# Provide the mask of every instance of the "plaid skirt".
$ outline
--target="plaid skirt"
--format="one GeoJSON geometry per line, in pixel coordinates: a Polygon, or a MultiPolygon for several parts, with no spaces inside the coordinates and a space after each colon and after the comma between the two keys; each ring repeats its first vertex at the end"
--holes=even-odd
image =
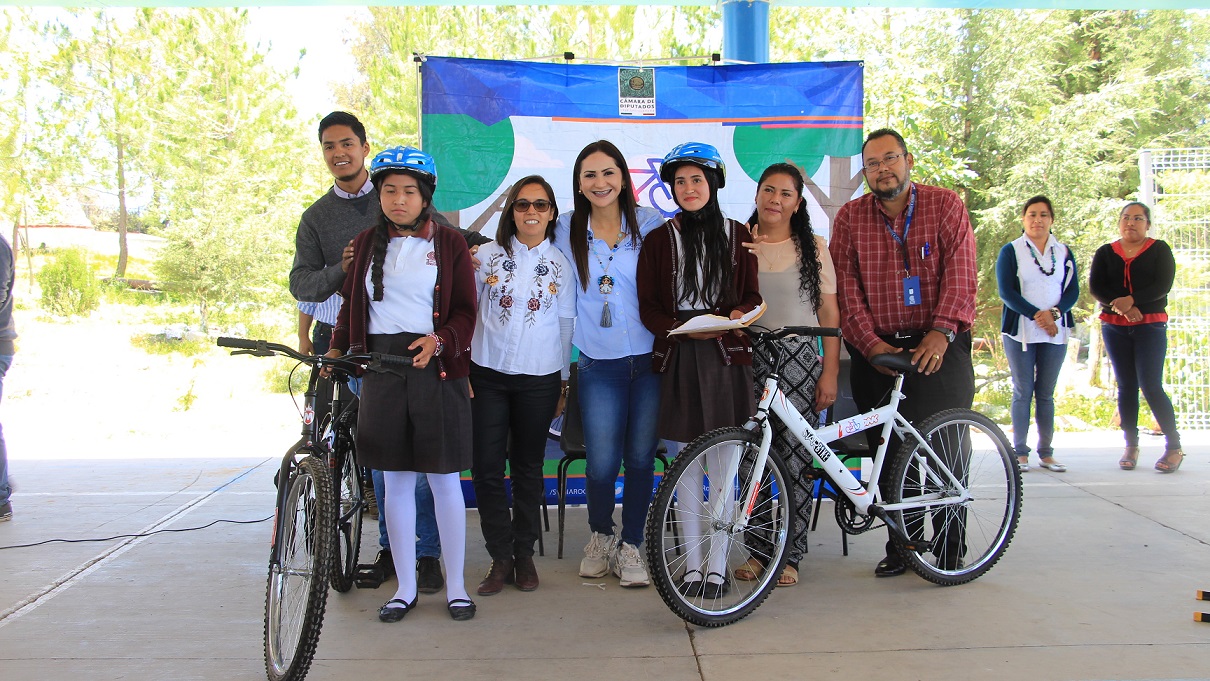
{"type": "MultiPolygon", "coordinates": [[[[440,380],[436,361],[432,361],[423,369],[405,368],[382,373],[368,372],[363,378],[356,438],[357,460],[360,465],[379,470],[445,474],[470,470],[473,456],[469,378],[440,380]]],[[[407,333],[367,336],[368,351],[408,356],[417,354],[406,347],[423,335],[407,333]]]]}

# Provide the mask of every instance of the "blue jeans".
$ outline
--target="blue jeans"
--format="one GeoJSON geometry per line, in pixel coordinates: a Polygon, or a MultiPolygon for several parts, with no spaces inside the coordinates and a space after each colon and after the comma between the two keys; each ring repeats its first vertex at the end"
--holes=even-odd
{"type": "Polygon", "coordinates": [[[1102,324],[1103,341],[1118,384],[1118,406],[1122,428],[1127,446],[1138,446],[1138,430],[1137,425],[1139,405],[1138,393],[1141,389],[1166,439],[1166,449],[1179,449],[1181,445],[1173,405],[1162,384],[1167,344],[1165,321],[1131,326],[1102,324]]]}
{"type": "MultiPolygon", "coordinates": [[[[2,427],[0,427],[0,505],[8,503],[11,495],[11,488],[9,483],[7,465],[7,452],[3,436],[2,427]]],[[[0,355],[0,398],[2,398],[3,390],[3,379],[15,356],[11,355],[0,355]]]]}
{"type": "Polygon", "coordinates": [[[597,360],[581,354],[578,365],[578,392],[586,449],[586,494],[591,530],[611,537],[614,533],[615,488],[621,467],[625,467],[622,518],[622,540],[637,547],[642,544],[647,513],[653,492],[655,454],[658,443],[657,431],[660,395],[660,376],[651,370],[651,353],[614,359],[597,360]]]}
{"type": "MultiPolygon", "coordinates": [[[[416,487],[416,509],[417,513],[416,528],[417,535],[416,552],[417,558],[426,557],[439,558],[441,554],[440,538],[436,520],[433,495],[425,475],[418,475],[416,487]]],[[[375,497],[379,508],[379,544],[382,549],[390,550],[384,501],[384,490],[383,471],[375,469],[371,469],[375,497]]]]}
{"type": "Polygon", "coordinates": [[[1013,444],[1016,457],[1027,457],[1030,451],[1027,440],[1031,417],[1031,408],[1035,399],[1037,405],[1036,420],[1038,431],[1038,454],[1041,459],[1053,456],[1053,442],[1055,409],[1053,396],[1066,351],[1066,344],[1038,343],[1023,344],[1006,335],[1003,339],[1005,351],[1012,374],[1013,394],[1011,405],[1011,415],[1013,430],[1013,444]]]}

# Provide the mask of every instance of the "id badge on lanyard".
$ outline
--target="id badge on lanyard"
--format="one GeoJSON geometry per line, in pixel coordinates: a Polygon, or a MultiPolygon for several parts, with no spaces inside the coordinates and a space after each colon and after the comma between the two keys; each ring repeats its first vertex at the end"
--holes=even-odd
{"type": "Polygon", "coordinates": [[[906,308],[921,305],[921,288],[919,276],[910,274],[910,264],[908,256],[907,239],[914,213],[917,194],[915,185],[913,185],[910,199],[905,218],[905,225],[902,238],[894,231],[892,223],[884,217],[884,221],[889,232],[902,251],[905,276],[902,281],[903,289],[903,302],[906,308]]]}

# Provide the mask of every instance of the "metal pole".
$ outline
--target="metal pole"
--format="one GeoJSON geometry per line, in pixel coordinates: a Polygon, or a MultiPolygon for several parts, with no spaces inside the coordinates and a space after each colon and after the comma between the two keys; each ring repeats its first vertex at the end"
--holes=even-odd
{"type": "Polygon", "coordinates": [[[1151,150],[1143,150],[1140,154],[1139,161],[1140,177],[1139,200],[1144,203],[1153,208],[1154,194],[1153,153],[1151,150]]]}
{"type": "Polygon", "coordinates": [[[724,42],[723,55],[726,60],[754,63],[767,63],[769,59],[769,2],[765,0],[723,0],[723,12],[724,42]]]}

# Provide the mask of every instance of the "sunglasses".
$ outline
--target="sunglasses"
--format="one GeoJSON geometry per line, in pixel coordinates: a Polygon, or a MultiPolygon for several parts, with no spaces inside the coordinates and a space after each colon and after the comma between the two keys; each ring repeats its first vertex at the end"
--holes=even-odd
{"type": "Polygon", "coordinates": [[[513,202],[512,209],[516,212],[528,212],[531,206],[539,213],[544,213],[548,211],[552,205],[551,202],[543,199],[532,201],[521,199],[513,202]]]}

